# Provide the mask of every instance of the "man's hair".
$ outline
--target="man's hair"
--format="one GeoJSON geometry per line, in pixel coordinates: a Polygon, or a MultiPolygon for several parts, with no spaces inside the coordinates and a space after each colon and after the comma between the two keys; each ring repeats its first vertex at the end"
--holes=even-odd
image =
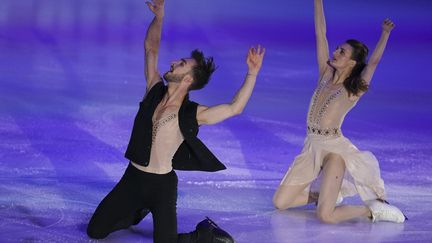
{"type": "Polygon", "coordinates": [[[208,82],[213,72],[215,71],[216,67],[213,61],[213,57],[204,57],[203,53],[196,49],[191,52],[191,58],[192,58],[196,61],[196,65],[192,68],[192,71],[193,83],[190,85],[189,90],[195,90],[202,89],[208,82]]]}

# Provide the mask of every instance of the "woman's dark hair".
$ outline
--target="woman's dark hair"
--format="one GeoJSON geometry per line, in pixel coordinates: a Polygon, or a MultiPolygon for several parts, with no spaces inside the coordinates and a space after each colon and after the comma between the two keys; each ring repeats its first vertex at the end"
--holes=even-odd
{"type": "Polygon", "coordinates": [[[202,89],[208,82],[210,78],[212,73],[214,72],[216,68],[212,57],[205,58],[202,52],[198,50],[194,50],[191,54],[191,57],[196,61],[196,65],[192,68],[193,83],[190,85],[189,90],[195,90],[202,89]]]}
{"type": "Polygon", "coordinates": [[[356,61],[356,65],[354,66],[350,75],[344,82],[344,86],[348,92],[349,96],[353,95],[357,95],[361,92],[366,92],[370,86],[361,78],[361,74],[366,65],[366,59],[368,55],[368,47],[362,43],[354,39],[350,39],[345,42],[350,45],[353,49],[351,57],[352,60],[356,61]]]}

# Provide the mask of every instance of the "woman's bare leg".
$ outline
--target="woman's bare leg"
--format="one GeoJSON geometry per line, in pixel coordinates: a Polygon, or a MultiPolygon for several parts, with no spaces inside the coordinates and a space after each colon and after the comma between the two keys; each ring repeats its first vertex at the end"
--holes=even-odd
{"type": "Polygon", "coordinates": [[[288,208],[300,206],[304,205],[308,203],[315,202],[317,201],[317,195],[304,192],[304,189],[310,184],[303,184],[301,185],[280,185],[273,197],[273,201],[274,205],[277,209],[283,210],[288,208]]]}
{"type": "Polygon", "coordinates": [[[326,158],[322,172],[323,176],[318,201],[317,215],[319,219],[326,223],[335,223],[359,217],[370,217],[370,210],[365,206],[349,206],[347,205],[336,207],[336,202],[342,183],[343,178],[345,171],[345,164],[341,156],[334,154],[329,154],[326,158]]]}

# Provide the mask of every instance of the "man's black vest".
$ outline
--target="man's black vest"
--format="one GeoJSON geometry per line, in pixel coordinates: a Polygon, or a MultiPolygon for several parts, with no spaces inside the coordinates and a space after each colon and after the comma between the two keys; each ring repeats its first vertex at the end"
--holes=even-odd
{"type": "MultiPolygon", "coordinates": [[[[217,171],[227,169],[197,137],[199,131],[198,124],[196,117],[197,109],[198,104],[190,101],[187,94],[179,110],[178,118],[180,131],[185,139],[178,149],[175,154],[172,161],[173,169],[182,170],[217,171]]],[[[150,157],[152,142],[152,117],[157,106],[167,92],[167,87],[161,81],[153,86],[144,99],[140,104],[140,107],[135,119],[130,140],[125,156],[128,159],[142,166],[148,166],[150,157]]]]}

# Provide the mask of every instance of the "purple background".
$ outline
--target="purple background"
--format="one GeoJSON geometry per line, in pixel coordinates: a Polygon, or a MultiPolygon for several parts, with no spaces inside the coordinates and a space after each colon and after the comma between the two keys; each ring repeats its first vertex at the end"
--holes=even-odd
{"type": "MultiPolygon", "coordinates": [[[[380,35],[382,20],[390,16],[396,24],[385,53],[373,79],[371,89],[350,113],[343,126],[344,134],[362,150],[370,150],[379,159],[390,202],[401,208],[410,219],[405,224],[373,223],[360,219],[336,225],[326,225],[319,222],[312,206],[280,212],[274,210],[271,200],[274,191],[293,159],[300,151],[304,137],[307,107],[317,79],[317,71],[313,22],[313,1],[229,1],[167,0],[159,62],[161,72],[167,71],[170,61],[187,56],[195,47],[214,57],[219,67],[206,89],[191,93],[192,98],[201,104],[212,105],[230,101],[242,82],[246,72],[245,55],[250,45],[261,44],[268,48],[253,96],[243,114],[214,126],[201,127],[200,137],[229,168],[217,173],[179,172],[178,226],[180,232],[191,231],[197,222],[207,215],[232,234],[238,242],[366,242],[425,241],[432,239],[431,222],[432,179],[430,175],[432,151],[432,99],[430,65],[432,53],[432,2],[427,0],[405,1],[401,0],[325,1],[329,42],[331,50],[346,39],[355,38],[365,42],[372,51],[380,35]]],[[[123,156],[129,137],[133,119],[145,90],[143,71],[143,37],[152,17],[143,1],[84,0],[2,0],[0,7],[0,241],[87,242],[85,230],[89,218],[100,201],[118,181],[127,163],[123,156]]],[[[107,238],[107,242],[152,242],[152,224],[149,216],[138,226],[112,234],[107,238]]],[[[360,199],[356,198],[345,199],[347,203],[360,204],[360,199]]]]}

